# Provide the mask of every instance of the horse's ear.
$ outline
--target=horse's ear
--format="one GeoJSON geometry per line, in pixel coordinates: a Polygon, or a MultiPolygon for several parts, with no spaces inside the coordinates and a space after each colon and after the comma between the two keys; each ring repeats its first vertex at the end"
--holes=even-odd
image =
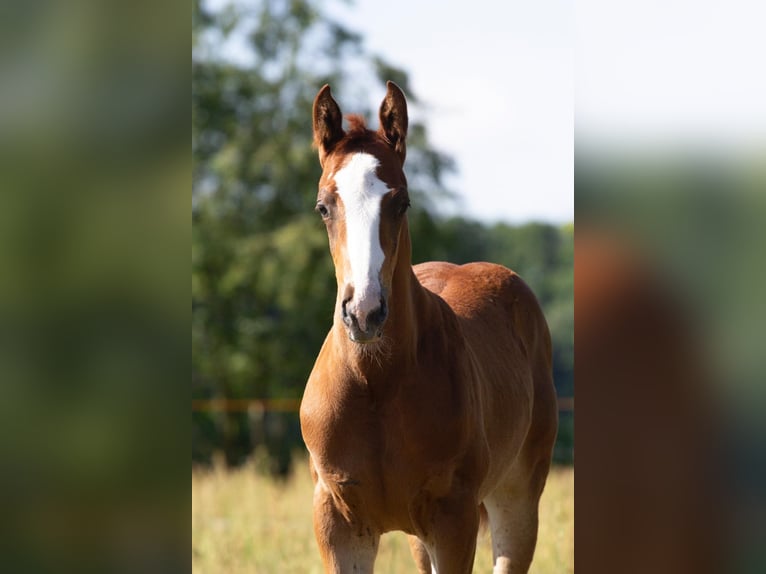
{"type": "Polygon", "coordinates": [[[406,139],[408,127],[408,118],[406,98],[400,88],[393,81],[387,81],[387,93],[380,107],[379,116],[380,125],[379,132],[394,149],[404,164],[406,155],[406,139]]]}
{"type": "Polygon", "coordinates": [[[342,126],[342,116],[341,111],[336,101],[332,98],[330,86],[326,83],[318,93],[313,104],[313,129],[314,143],[318,148],[320,164],[324,164],[325,157],[345,134],[342,126]]]}

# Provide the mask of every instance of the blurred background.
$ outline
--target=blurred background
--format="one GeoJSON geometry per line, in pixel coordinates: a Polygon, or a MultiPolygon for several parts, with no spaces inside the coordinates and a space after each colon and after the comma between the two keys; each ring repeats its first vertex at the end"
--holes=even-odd
{"type": "MultiPolygon", "coordinates": [[[[187,571],[196,557],[211,556],[233,573],[232,555],[248,564],[269,550],[280,567],[289,556],[316,556],[310,533],[295,535],[310,501],[299,497],[290,520],[276,512],[291,479],[310,495],[310,482],[290,455],[302,451],[293,409],[331,316],[333,284],[324,231],[311,211],[319,168],[310,146],[310,104],[320,84],[328,80],[344,110],[374,115],[389,77],[406,89],[413,117],[408,173],[414,192],[415,260],[484,258],[507,264],[522,273],[540,296],[555,337],[557,381],[562,398],[572,397],[572,363],[577,377],[577,564],[586,572],[761,572],[765,571],[766,396],[764,392],[766,91],[764,5],[743,0],[713,1],[569,2],[439,4],[430,11],[418,5],[330,2],[192,3],[192,66],[188,65],[188,8],[161,2],[10,2],[0,8],[0,499],[4,509],[0,547],[6,570],[17,572],[187,571]],[[192,321],[192,475],[210,478],[208,489],[194,493],[212,543],[189,552],[190,504],[188,391],[188,319],[192,321]],[[559,195],[574,178],[578,232],[573,256],[572,202],[559,195]],[[192,164],[188,148],[188,72],[192,73],[192,164]],[[558,126],[574,126],[574,167],[558,126]],[[578,328],[572,362],[572,257],[578,328]],[[284,547],[252,541],[275,531],[285,534],[284,547]],[[187,308],[189,237],[192,241],[192,311],[187,308]],[[230,508],[247,536],[233,541],[230,508]]],[[[545,491],[552,494],[538,546],[571,556],[571,517],[571,474],[553,474],[545,491]]],[[[563,403],[557,462],[572,459],[571,404],[563,403]]],[[[539,572],[566,572],[572,561],[543,560],[539,572]]]]}
{"type": "Polygon", "coordinates": [[[761,572],[766,571],[764,486],[766,482],[766,392],[763,384],[766,275],[766,76],[760,72],[766,41],[763,31],[766,9],[759,3],[742,1],[612,2],[598,0],[578,3],[575,49],[575,195],[576,211],[575,282],[577,414],[576,565],[586,572],[761,572]]]}
{"type": "MultiPolygon", "coordinates": [[[[206,2],[194,2],[192,111],[194,171],[192,193],[192,460],[195,465],[211,465],[217,454],[231,467],[255,458],[263,471],[286,477],[296,453],[304,453],[296,414],[305,383],[332,320],[336,287],[324,226],[313,211],[320,169],[311,141],[311,103],[321,85],[329,83],[344,113],[362,113],[374,129],[387,80],[395,80],[407,95],[411,117],[406,170],[414,205],[409,217],[414,262],[441,260],[461,263],[486,259],[515,269],[538,295],[553,334],[554,380],[563,406],[555,462],[573,463],[573,298],[571,6],[564,2],[552,19],[566,34],[551,47],[549,34],[500,35],[497,30],[488,34],[507,57],[485,63],[477,56],[488,48],[480,42],[488,30],[456,4],[445,3],[433,22],[406,3],[345,3],[310,1],[272,2],[206,2]],[[513,50],[502,39],[511,38],[527,50],[513,50]],[[462,17],[461,42],[450,42],[462,17]],[[501,64],[506,67],[491,74],[485,68],[501,64]]],[[[496,19],[527,31],[546,8],[523,11],[514,3],[496,19]]]]}
{"type": "Polygon", "coordinates": [[[188,250],[190,235],[187,210],[192,168],[188,148],[188,11],[180,14],[167,3],[9,0],[0,6],[0,392],[0,486],[2,571],[14,572],[188,571],[188,371],[188,250]]]}

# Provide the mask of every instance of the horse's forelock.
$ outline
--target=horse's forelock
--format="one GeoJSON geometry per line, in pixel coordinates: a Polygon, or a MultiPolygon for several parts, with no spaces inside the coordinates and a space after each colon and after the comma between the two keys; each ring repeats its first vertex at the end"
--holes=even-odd
{"type": "Polygon", "coordinates": [[[350,136],[357,136],[366,134],[371,130],[368,130],[364,117],[358,114],[349,114],[345,116],[348,123],[348,127],[347,134],[350,136]]]}

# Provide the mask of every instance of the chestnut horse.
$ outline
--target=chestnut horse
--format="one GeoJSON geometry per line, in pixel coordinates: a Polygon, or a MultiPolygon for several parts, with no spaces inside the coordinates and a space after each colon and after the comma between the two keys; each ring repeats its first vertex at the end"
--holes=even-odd
{"type": "Polygon", "coordinates": [[[495,573],[527,573],[534,552],[538,526],[538,503],[549,470],[557,426],[557,405],[551,370],[551,343],[548,327],[535,296],[518,275],[504,267],[484,262],[459,266],[438,261],[411,266],[411,246],[406,213],[410,203],[404,169],[408,117],[405,97],[395,84],[388,82],[377,131],[368,130],[359,116],[348,116],[348,132],[343,128],[341,111],[325,84],[313,104],[313,131],[322,170],[316,208],[326,225],[338,286],[333,325],[322,347],[306,387],[300,410],[302,434],[308,449],[315,487],[313,501],[314,530],[326,572],[372,572],[381,534],[395,530],[406,531],[420,573],[471,573],[480,521],[485,511],[491,530],[495,573]]]}

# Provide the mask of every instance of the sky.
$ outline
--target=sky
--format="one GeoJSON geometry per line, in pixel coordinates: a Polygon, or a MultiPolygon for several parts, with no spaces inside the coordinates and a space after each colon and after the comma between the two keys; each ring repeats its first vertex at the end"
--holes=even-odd
{"type": "Polygon", "coordinates": [[[577,3],[575,53],[577,148],[582,140],[594,140],[601,145],[643,147],[663,151],[668,148],[695,148],[722,152],[763,149],[766,141],[766,76],[764,72],[766,3],[749,0],[714,1],[710,0],[649,0],[622,2],[607,0],[588,0],[577,3]]]}
{"type": "Polygon", "coordinates": [[[461,198],[462,213],[486,221],[522,222],[532,220],[560,222],[573,221],[574,154],[594,151],[607,157],[610,152],[669,154],[691,150],[738,155],[766,150],[766,76],[764,72],[766,4],[749,0],[648,0],[617,2],[605,0],[563,0],[446,0],[435,2],[357,0],[349,3],[327,3],[332,13],[364,36],[366,48],[408,71],[413,90],[427,106],[413,109],[413,116],[424,118],[433,145],[455,158],[460,173],[448,182],[461,198]]]}
{"type": "MultiPolygon", "coordinates": [[[[766,151],[766,77],[764,70],[766,4],[747,0],[627,0],[579,0],[575,8],[574,0],[444,0],[437,2],[406,0],[335,0],[321,5],[328,13],[362,35],[366,50],[405,70],[421,105],[410,105],[410,117],[425,122],[433,147],[452,156],[459,171],[446,182],[460,200],[444,208],[482,221],[519,223],[532,220],[559,223],[573,221],[575,147],[579,156],[593,150],[606,156],[613,151],[665,153],[682,148],[732,152],[766,151]]],[[[332,91],[345,113],[356,111],[343,103],[358,100],[358,95],[332,91]]],[[[383,93],[369,95],[368,106],[379,106],[383,93]]],[[[359,90],[369,87],[369,73],[360,75],[359,90]]],[[[213,6],[225,5],[228,0],[207,0],[213,6]]]]}
{"type": "MultiPolygon", "coordinates": [[[[457,163],[458,173],[447,180],[447,186],[458,194],[459,202],[450,210],[488,222],[503,221],[515,223],[533,220],[560,223],[573,221],[573,115],[574,99],[573,66],[574,21],[573,2],[564,0],[506,1],[488,0],[425,2],[406,0],[361,0],[348,4],[328,4],[329,12],[364,37],[366,49],[408,72],[411,86],[424,106],[410,106],[411,117],[423,119],[434,147],[450,155],[457,163]]],[[[333,92],[345,113],[342,93],[333,92]]],[[[378,105],[384,93],[371,95],[378,105]]]]}

